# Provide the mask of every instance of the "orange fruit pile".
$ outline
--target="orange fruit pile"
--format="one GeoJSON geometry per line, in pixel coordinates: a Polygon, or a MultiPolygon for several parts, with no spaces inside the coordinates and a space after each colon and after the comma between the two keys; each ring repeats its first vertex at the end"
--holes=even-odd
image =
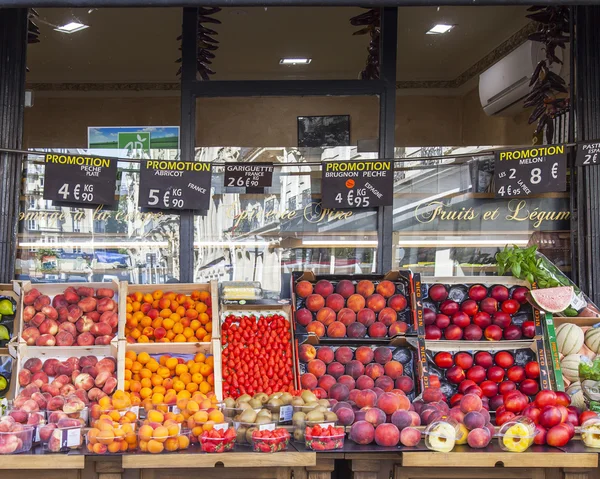
{"type": "Polygon", "coordinates": [[[214,357],[198,353],[191,359],[186,362],[181,358],[172,357],[168,354],[162,355],[158,361],[145,352],[137,354],[133,351],[127,351],[125,355],[125,370],[124,389],[128,394],[132,404],[171,405],[176,405],[179,399],[191,399],[193,394],[201,393],[204,399],[214,395],[214,375],[213,371],[214,357]]]}
{"type": "Polygon", "coordinates": [[[126,325],[125,330],[126,338],[129,343],[170,342],[207,342],[211,341],[212,325],[211,297],[209,291],[193,291],[189,296],[172,292],[165,293],[161,290],[157,290],[152,293],[133,292],[126,297],[126,325]]]}
{"type": "Polygon", "coordinates": [[[95,421],[93,427],[87,432],[87,448],[89,452],[96,454],[102,454],[123,452],[136,450],[138,445],[138,440],[135,431],[135,424],[129,423],[121,423],[113,421],[111,415],[102,415],[99,419],[95,421]]]}
{"type": "Polygon", "coordinates": [[[132,402],[128,394],[120,390],[116,390],[112,396],[105,396],[99,399],[97,404],[93,404],[90,409],[90,416],[93,422],[94,421],[104,418],[108,418],[117,423],[134,423],[137,419],[137,414],[129,409],[132,405],[132,402]]]}
{"type": "Polygon", "coordinates": [[[173,419],[166,419],[166,415],[157,410],[150,410],[146,419],[140,427],[138,432],[139,444],[141,452],[147,452],[156,454],[165,451],[171,452],[188,448],[190,441],[188,435],[180,432],[180,425],[173,419]]]}

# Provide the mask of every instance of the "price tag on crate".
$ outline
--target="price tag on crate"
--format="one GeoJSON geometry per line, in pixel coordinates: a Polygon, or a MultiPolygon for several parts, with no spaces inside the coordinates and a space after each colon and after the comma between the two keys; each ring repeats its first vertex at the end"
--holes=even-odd
{"type": "Polygon", "coordinates": [[[537,147],[500,151],[495,153],[495,197],[502,198],[521,196],[526,196],[539,193],[552,192],[561,192],[566,191],[566,182],[567,160],[566,147],[562,145],[545,145],[537,147]]]}
{"type": "Polygon", "coordinates": [[[275,430],[275,425],[274,423],[271,423],[267,424],[262,424],[258,426],[258,430],[261,431],[267,430],[271,431],[275,430]]]}
{"type": "Polygon", "coordinates": [[[224,187],[228,187],[259,188],[264,188],[271,187],[274,168],[273,163],[225,163],[224,187]]]}
{"type": "Polygon", "coordinates": [[[146,160],[141,166],[138,206],[155,209],[180,210],[208,210],[210,205],[212,166],[209,162],[196,162],[169,160],[146,160]]]}
{"type": "Polygon", "coordinates": [[[581,143],[577,145],[576,162],[575,161],[576,166],[585,166],[600,165],[600,141],[590,141],[592,142],[581,143]]]}
{"type": "Polygon", "coordinates": [[[288,422],[292,420],[293,414],[293,406],[289,405],[285,405],[280,407],[279,416],[279,422],[288,422]]]}
{"type": "Polygon", "coordinates": [[[90,205],[90,206],[103,205],[109,206],[115,204],[115,194],[117,170],[117,160],[112,158],[95,157],[76,154],[65,154],[47,153],[45,157],[44,187],[43,198],[65,204],[90,205]]]}
{"type": "Polygon", "coordinates": [[[393,202],[393,183],[394,177],[393,168],[394,164],[393,160],[352,160],[348,161],[330,161],[324,162],[322,170],[322,207],[333,209],[344,209],[367,208],[383,206],[391,206],[393,202]]]}

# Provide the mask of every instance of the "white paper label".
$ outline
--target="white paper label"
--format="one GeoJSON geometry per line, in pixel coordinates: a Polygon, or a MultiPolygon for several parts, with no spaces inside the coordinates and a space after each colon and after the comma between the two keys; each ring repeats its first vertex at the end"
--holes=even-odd
{"type": "Polygon", "coordinates": [[[63,436],[63,446],[68,447],[76,447],[81,445],[81,428],[70,429],[63,432],[67,434],[63,436]]]}
{"type": "Polygon", "coordinates": [[[273,423],[269,424],[263,424],[258,426],[258,430],[261,431],[267,430],[271,431],[275,430],[275,424],[273,423]]]}
{"type": "Polygon", "coordinates": [[[229,423],[216,423],[218,424],[214,424],[213,429],[219,431],[223,430],[224,431],[228,429],[229,427],[229,423]]]}
{"type": "Polygon", "coordinates": [[[335,423],[333,422],[328,422],[326,423],[322,423],[318,424],[320,427],[324,429],[330,427],[328,426],[335,427],[335,423]]]}
{"type": "Polygon", "coordinates": [[[293,406],[290,405],[280,406],[279,421],[282,422],[287,422],[292,420],[293,414],[293,406]]]}

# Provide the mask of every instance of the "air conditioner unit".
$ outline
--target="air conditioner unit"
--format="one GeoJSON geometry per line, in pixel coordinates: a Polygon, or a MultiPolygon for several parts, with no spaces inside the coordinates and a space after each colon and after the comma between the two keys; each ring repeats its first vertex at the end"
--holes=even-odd
{"type": "MultiPolygon", "coordinates": [[[[531,90],[529,83],[534,70],[539,62],[545,58],[542,44],[538,42],[527,41],[481,74],[479,78],[479,94],[481,104],[487,116],[513,116],[523,111],[522,102],[531,90]]],[[[556,73],[560,73],[561,65],[554,62],[551,69],[556,73]]],[[[556,56],[562,60],[562,49],[556,48],[556,56]]]]}

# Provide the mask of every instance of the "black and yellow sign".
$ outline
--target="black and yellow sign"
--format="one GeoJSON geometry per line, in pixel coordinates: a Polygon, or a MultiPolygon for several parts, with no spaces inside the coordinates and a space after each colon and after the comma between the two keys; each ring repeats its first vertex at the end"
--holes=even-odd
{"type": "Polygon", "coordinates": [[[502,197],[528,196],[533,194],[549,192],[561,192],[566,191],[566,182],[567,160],[566,147],[562,145],[547,145],[543,146],[501,151],[495,153],[494,175],[495,179],[495,197],[502,197]]]}
{"type": "Polygon", "coordinates": [[[225,187],[261,188],[272,187],[272,181],[274,168],[273,163],[226,163],[225,168],[224,183],[225,187]]]}
{"type": "Polygon", "coordinates": [[[212,167],[210,162],[194,162],[171,160],[148,160],[141,164],[141,171],[138,204],[142,207],[154,209],[179,210],[208,210],[210,205],[212,167]]]}
{"type": "Polygon", "coordinates": [[[74,154],[65,154],[47,153],[45,157],[44,189],[43,198],[64,204],[91,205],[113,205],[115,201],[115,191],[117,171],[117,160],[112,158],[92,157],[74,154]]]}
{"type": "Polygon", "coordinates": [[[324,162],[322,170],[322,207],[332,209],[367,208],[383,206],[391,206],[393,202],[393,160],[352,160],[350,161],[330,161],[324,162]]]}
{"type": "Polygon", "coordinates": [[[582,166],[600,165],[600,141],[594,141],[583,143],[579,143],[577,146],[576,162],[576,166],[582,166]]]}

